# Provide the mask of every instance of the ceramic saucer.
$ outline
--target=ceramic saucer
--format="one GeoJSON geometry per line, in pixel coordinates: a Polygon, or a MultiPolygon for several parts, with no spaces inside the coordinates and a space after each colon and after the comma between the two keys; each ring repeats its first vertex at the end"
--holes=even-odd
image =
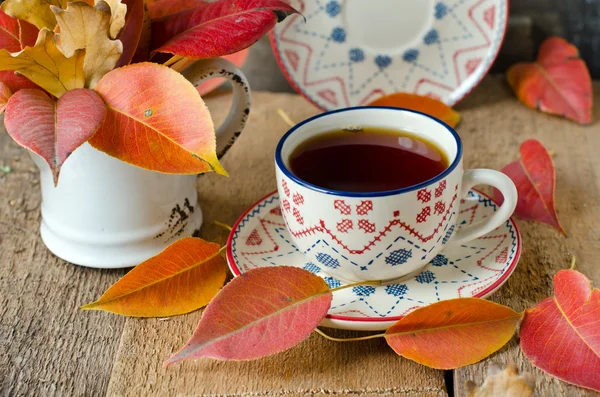
{"type": "MultiPolygon", "coordinates": [[[[487,297],[498,289],[512,273],[520,257],[521,241],[519,232],[513,220],[509,219],[506,223],[488,234],[465,245],[448,248],[434,258],[421,273],[400,283],[383,286],[358,286],[334,293],[332,307],[322,325],[337,328],[359,330],[384,330],[412,310],[441,300],[463,297],[487,297]]],[[[325,273],[319,263],[310,262],[293,244],[282,217],[277,192],[273,192],[250,207],[236,222],[228,239],[227,258],[229,266],[235,277],[252,268],[267,266],[288,265],[301,267],[322,277],[332,289],[344,283],[325,273]]],[[[477,222],[489,216],[497,210],[497,203],[481,193],[473,190],[461,202],[459,214],[458,227],[477,222]]]]}
{"type": "Polygon", "coordinates": [[[333,0],[293,0],[289,3],[303,14],[291,16],[276,26],[271,34],[271,40],[279,65],[294,88],[322,110],[364,105],[382,95],[402,91],[433,97],[451,105],[460,100],[478,84],[487,72],[497,55],[505,32],[508,14],[508,0],[371,0],[367,1],[333,0]]]}

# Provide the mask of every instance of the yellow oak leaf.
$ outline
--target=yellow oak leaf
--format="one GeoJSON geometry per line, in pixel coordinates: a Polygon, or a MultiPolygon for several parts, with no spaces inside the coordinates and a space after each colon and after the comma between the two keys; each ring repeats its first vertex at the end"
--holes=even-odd
{"type": "Polygon", "coordinates": [[[11,53],[4,49],[0,49],[0,70],[12,70],[24,76],[58,98],[67,91],[76,88],[83,88],[85,83],[84,62],[85,50],[78,50],[69,58],[65,57],[57,47],[54,41],[54,33],[44,27],[40,32],[34,47],[26,47],[21,52],[11,53]]]}
{"type": "Polygon", "coordinates": [[[477,386],[474,382],[470,381],[466,383],[467,392],[469,393],[467,397],[530,397],[534,394],[535,384],[535,380],[530,373],[519,374],[516,365],[510,362],[504,371],[497,364],[493,363],[488,366],[488,373],[484,382],[481,386],[477,386]]]}
{"type": "MultiPolygon", "coordinates": [[[[125,4],[121,4],[121,0],[105,0],[109,7],[111,11],[110,31],[110,38],[116,38],[124,26],[125,24],[125,19],[127,11],[127,7],[125,4]]],[[[104,0],[96,0],[96,4],[100,3],[99,2],[104,0]]]]}
{"type": "Polygon", "coordinates": [[[26,21],[34,25],[40,29],[45,28],[53,30],[56,24],[56,19],[53,12],[51,11],[50,6],[55,6],[61,8],[65,8],[68,0],[5,0],[1,7],[3,11],[10,16],[26,21]]]}
{"type": "Polygon", "coordinates": [[[84,62],[85,86],[93,89],[102,76],[114,68],[123,51],[123,46],[120,40],[112,40],[109,36],[109,30],[111,15],[109,6],[104,0],[100,0],[94,7],[82,2],[70,3],[65,10],[53,6],[51,10],[55,13],[61,33],[55,35],[55,41],[59,50],[68,58],[74,55],[77,50],[85,49],[86,53],[84,62]]]}

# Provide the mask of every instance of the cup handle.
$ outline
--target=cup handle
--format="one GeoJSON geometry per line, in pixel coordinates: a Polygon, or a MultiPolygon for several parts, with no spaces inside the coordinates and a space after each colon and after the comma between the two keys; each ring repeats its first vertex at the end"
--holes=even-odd
{"type": "Polygon", "coordinates": [[[221,125],[217,128],[215,133],[217,138],[217,157],[220,159],[229,149],[240,135],[246,123],[250,111],[251,99],[249,84],[245,76],[235,65],[223,58],[215,58],[196,61],[182,71],[181,74],[187,79],[196,87],[207,80],[220,77],[231,81],[233,90],[233,101],[229,112],[226,118],[221,125]]]}
{"type": "Polygon", "coordinates": [[[473,186],[480,185],[490,185],[497,189],[502,193],[504,200],[499,209],[490,217],[480,222],[459,229],[448,244],[455,245],[460,245],[486,234],[493,230],[510,218],[516,207],[518,197],[516,188],[512,180],[507,176],[501,172],[488,169],[474,169],[465,171],[463,176],[461,197],[465,197],[473,186]]]}

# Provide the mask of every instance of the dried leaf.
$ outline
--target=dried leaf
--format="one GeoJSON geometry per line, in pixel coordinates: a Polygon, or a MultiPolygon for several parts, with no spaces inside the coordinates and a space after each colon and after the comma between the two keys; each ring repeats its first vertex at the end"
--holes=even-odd
{"type": "Polygon", "coordinates": [[[58,49],[54,41],[54,33],[46,29],[41,29],[35,47],[28,47],[17,53],[11,53],[4,49],[0,49],[0,70],[9,70],[18,72],[53,95],[59,97],[67,91],[78,88],[83,88],[85,80],[83,67],[85,50],[78,50],[71,58],[66,58],[58,49]]]}
{"type": "Polygon", "coordinates": [[[139,62],[148,60],[150,41],[150,19],[143,0],[125,0],[124,3],[127,7],[127,13],[124,27],[118,37],[123,44],[123,52],[117,64],[117,68],[128,64],[133,60],[139,62]]]}
{"type": "Polygon", "coordinates": [[[138,265],[107,290],[98,301],[81,307],[86,310],[103,310],[118,314],[139,317],[162,317],[183,314],[196,310],[206,305],[217,293],[223,285],[226,275],[226,265],[220,253],[219,246],[194,237],[186,237],[173,243],[159,254],[138,265]]]}
{"type": "Polygon", "coordinates": [[[108,112],[104,123],[90,141],[92,146],[110,155],[128,163],[144,168],[165,173],[194,174],[212,171],[226,175],[216,156],[216,143],[213,124],[209,111],[193,85],[180,74],[167,67],[152,63],[138,63],[115,69],[107,74],[101,79],[96,88],[108,107],[108,112]]]}
{"type": "Polygon", "coordinates": [[[529,397],[533,395],[535,387],[535,380],[530,373],[519,374],[517,367],[513,364],[509,364],[506,369],[502,370],[495,363],[489,365],[486,379],[482,385],[478,386],[471,381],[467,382],[468,397],[529,397]]]}
{"type": "MultiPolygon", "coordinates": [[[[520,149],[521,159],[506,166],[502,171],[513,180],[518,192],[518,198],[515,215],[521,219],[530,220],[546,223],[552,226],[566,236],[566,234],[558,219],[555,208],[554,194],[555,190],[555,172],[552,160],[548,152],[540,142],[533,138],[524,142],[520,149]]],[[[500,192],[495,189],[495,197],[502,204],[503,198],[500,192]]]]}
{"type": "Polygon", "coordinates": [[[582,274],[574,270],[561,270],[554,276],[554,297],[545,299],[533,308],[526,311],[520,330],[520,345],[525,355],[535,366],[560,379],[579,386],[600,391],[600,321],[600,289],[592,289],[590,281],[582,274]]]}
{"type": "Polygon", "coordinates": [[[22,89],[13,95],[8,101],[4,123],[8,134],[19,144],[44,158],[52,170],[55,184],[57,184],[61,167],[73,151],[88,140],[98,128],[102,122],[106,113],[106,108],[100,97],[93,90],[83,89],[71,90],[56,100],[39,89],[22,89]]]}
{"type": "Polygon", "coordinates": [[[0,80],[0,114],[3,114],[4,112],[9,99],[12,94],[12,93],[8,86],[2,82],[0,80]]]}
{"type": "Polygon", "coordinates": [[[219,0],[202,6],[152,21],[152,46],[153,52],[165,52],[193,59],[217,57],[234,53],[250,46],[270,30],[277,22],[281,22],[287,15],[298,12],[283,1],[277,0],[219,0]]]}
{"type": "Polygon", "coordinates": [[[111,16],[110,21],[110,29],[109,27],[110,38],[115,39],[119,34],[123,28],[125,24],[127,10],[127,6],[121,3],[121,0],[96,0],[96,5],[101,1],[105,1],[110,9],[111,16]]]}
{"type": "Polygon", "coordinates": [[[251,360],[280,352],[296,345],[308,337],[325,316],[331,304],[332,296],[328,286],[322,278],[300,268],[283,266],[255,268],[234,279],[221,290],[205,310],[198,326],[193,335],[184,348],[170,358],[165,365],[188,359],[207,357],[224,360],[251,360]]]}
{"type": "Polygon", "coordinates": [[[207,1],[203,0],[161,0],[159,1],[155,1],[148,4],[148,9],[151,19],[157,19],[169,15],[174,14],[186,10],[192,9],[207,3],[207,1]]]}
{"type": "Polygon", "coordinates": [[[381,97],[370,103],[369,106],[387,106],[392,107],[405,108],[422,112],[437,118],[443,121],[452,127],[456,127],[460,120],[460,114],[439,100],[428,97],[403,92],[399,92],[393,94],[381,97]]]}
{"type": "Polygon", "coordinates": [[[55,35],[55,42],[60,51],[68,58],[72,57],[77,50],[85,50],[84,70],[85,76],[85,86],[93,89],[102,76],[114,68],[123,51],[122,43],[118,40],[112,40],[109,36],[109,26],[111,18],[110,9],[104,0],[100,0],[94,7],[82,2],[69,3],[65,11],[56,7],[52,7],[60,28],[60,34],[55,35]]]}
{"type": "Polygon", "coordinates": [[[507,307],[490,301],[474,298],[459,298],[439,302],[417,309],[398,321],[386,331],[385,336],[388,343],[396,353],[424,365],[439,369],[452,369],[475,363],[487,357],[505,345],[512,337],[522,315],[507,307]]]}
{"type": "Polygon", "coordinates": [[[0,10],[0,47],[10,52],[17,52],[28,46],[33,46],[36,41],[38,33],[38,29],[34,26],[25,21],[20,20],[12,17],[0,10]]]}
{"type": "Polygon", "coordinates": [[[591,120],[592,102],[593,98],[591,78],[585,62],[580,58],[577,48],[560,37],[550,37],[543,42],[540,48],[536,63],[519,63],[510,67],[506,74],[508,82],[515,92],[519,100],[528,106],[548,113],[560,115],[573,120],[581,124],[589,124],[591,120]]]}
{"type": "Polygon", "coordinates": [[[34,25],[39,29],[46,28],[50,30],[53,30],[56,24],[55,16],[49,7],[52,5],[61,8],[66,8],[68,0],[5,0],[1,6],[3,11],[10,16],[26,21],[34,25]]]}

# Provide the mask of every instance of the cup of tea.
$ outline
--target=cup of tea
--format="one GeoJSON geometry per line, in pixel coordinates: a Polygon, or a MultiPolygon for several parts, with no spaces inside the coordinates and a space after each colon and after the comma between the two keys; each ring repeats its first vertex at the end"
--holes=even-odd
{"type": "Polygon", "coordinates": [[[312,261],[334,277],[351,282],[374,280],[393,281],[419,272],[448,244],[464,244],[491,231],[503,223],[513,214],[517,201],[517,191],[512,181],[503,173],[488,169],[463,170],[463,149],[461,141],[455,130],[443,122],[426,114],[406,109],[383,107],[354,107],[322,113],[297,124],[281,138],[275,153],[277,183],[282,213],[288,230],[296,246],[312,261]],[[493,215],[479,223],[460,228],[457,224],[460,201],[475,185],[491,185],[503,194],[504,202],[493,215]]]}

